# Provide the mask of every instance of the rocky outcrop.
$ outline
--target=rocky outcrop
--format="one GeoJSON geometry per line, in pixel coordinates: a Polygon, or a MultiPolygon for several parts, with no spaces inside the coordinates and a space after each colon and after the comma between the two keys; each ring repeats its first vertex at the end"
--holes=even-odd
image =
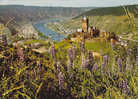
{"type": "Polygon", "coordinates": [[[25,39],[39,39],[40,38],[37,31],[35,29],[32,24],[26,24],[20,28],[19,31],[18,36],[25,39]]]}
{"type": "Polygon", "coordinates": [[[1,23],[0,24],[0,42],[2,42],[4,38],[5,40],[6,38],[7,43],[10,43],[11,41],[11,34],[10,30],[1,23]]]}

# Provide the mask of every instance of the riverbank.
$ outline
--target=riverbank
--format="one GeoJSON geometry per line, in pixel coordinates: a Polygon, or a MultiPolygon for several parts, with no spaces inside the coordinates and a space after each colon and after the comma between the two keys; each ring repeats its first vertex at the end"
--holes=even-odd
{"type": "Polygon", "coordinates": [[[38,31],[41,33],[42,33],[46,36],[53,40],[58,41],[59,41],[63,40],[66,36],[67,35],[61,34],[60,34],[52,30],[45,26],[47,25],[44,24],[47,24],[51,22],[56,22],[60,20],[45,20],[47,21],[43,21],[33,24],[33,25],[36,29],[38,31]]]}

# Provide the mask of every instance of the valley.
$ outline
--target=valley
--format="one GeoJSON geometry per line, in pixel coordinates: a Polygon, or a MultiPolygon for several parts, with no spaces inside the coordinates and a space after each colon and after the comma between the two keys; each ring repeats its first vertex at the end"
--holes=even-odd
{"type": "Polygon", "coordinates": [[[138,76],[138,27],[138,14],[137,16],[138,6],[136,5],[132,5],[109,7],[45,7],[33,6],[11,5],[1,5],[0,8],[0,99],[137,99],[138,95],[137,96],[138,88],[137,90],[138,76]]]}
{"type": "MultiPolygon", "coordinates": [[[[60,22],[59,25],[63,26],[65,30],[68,29],[73,30],[77,29],[81,27],[81,21],[80,21],[83,17],[84,16],[88,16],[88,17],[90,21],[91,26],[94,26],[103,31],[110,32],[114,32],[116,34],[125,34],[126,36],[127,37],[132,34],[134,36],[133,34],[136,34],[134,38],[138,40],[137,36],[138,28],[138,17],[137,10],[138,12],[137,5],[131,5],[129,6],[125,6],[125,7],[127,10],[127,12],[124,11],[126,10],[122,7],[109,7],[93,9],[87,12],[83,13],[80,15],[70,20],[64,21],[65,22],[60,22]]],[[[49,24],[48,27],[54,30],[55,30],[60,27],[53,24],[49,24]]]]}

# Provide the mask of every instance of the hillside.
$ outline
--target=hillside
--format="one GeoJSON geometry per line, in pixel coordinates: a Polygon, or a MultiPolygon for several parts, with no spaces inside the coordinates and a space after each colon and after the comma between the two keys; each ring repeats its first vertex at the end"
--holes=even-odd
{"type": "Polygon", "coordinates": [[[30,6],[14,5],[6,5],[2,6],[1,4],[0,9],[0,22],[1,22],[6,25],[7,23],[8,28],[11,30],[13,34],[17,33],[16,27],[17,28],[18,28],[27,23],[28,25],[28,22],[34,22],[42,20],[54,18],[54,19],[57,18],[59,19],[70,18],[77,16],[85,11],[89,10],[91,8],[77,8],[65,7],[67,8],[61,7],[46,7],[30,6]]]}
{"type": "MultiPolygon", "coordinates": [[[[102,7],[97,9],[93,9],[89,11],[85,12],[82,14],[76,17],[76,18],[80,17],[84,15],[89,16],[108,16],[106,15],[119,16],[126,15],[126,14],[122,6],[117,6],[119,7],[102,7]]],[[[129,5],[124,7],[129,10],[129,12],[134,14],[135,17],[138,17],[138,6],[136,5],[129,5]]]]}
{"type": "Polygon", "coordinates": [[[77,8],[65,7],[67,8],[61,7],[46,7],[30,6],[14,5],[3,5],[5,6],[0,6],[0,17],[1,21],[5,22],[6,23],[5,21],[9,21],[12,18],[14,18],[14,21],[22,23],[20,22],[25,21],[36,21],[52,18],[66,18],[73,17],[77,16],[85,11],[86,11],[91,8],[77,8]]]}
{"type": "Polygon", "coordinates": [[[125,98],[133,99],[137,99],[137,82],[138,84],[137,76],[138,78],[137,72],[138,68],[137,67],[137,61],[135,58],[137,52],[137,48],[130,42],[131,47],[128,49],[122,46],[118,47],[119,48],[113,51],[107,42],[99,42],[91,44],[86,44],[86,47],[83,47],[82,44],[74,43],[72,44],[64,41],[62,42],[58,42],[53,45],[51,43],[53,42],[45,42],[45,47],[46,51],[42,54],[37,53],[32,50],[32,47],[24,48],[19,45],[13,46],[12,45],[8,46],[0,45],[0,99],[46,99],[46,97],[49,99],[103,99],[105,96],[105,99],[109,99],[110,96],[113,99],[117,96],[117,99],[127,99],[125,98]],[[101,57],[94,57],[93,53],[94,49],[99,50],[100,46],[104,52],[101,57]],[[111,49],[113,54],[106,53],[105,51],[111,49]]]}
{"type": "MultiPolygon", "coordinates": [[[[71,36],[61,41],[54,41],[50,38],[39,31],[36,31],[36,27],[34,28],[31,22],[35,22],[40,20],[54,18],[68,18],[77,16],[73,14],[75,10],[71,12],[66,13],[64,9],[60,8],[61,13],[57,13],[53,11],[53,15],[50,9],[48,14],[45,11],[47,10],[39,10],[39,7],[30,8],[21,6],[15,6],[15,9],[10,9],[11,6],[8,6],[9,8],[1,8],[3,9],[7,9],[6,12],[0,9],[0,13],[5,13],[0,15],[0,21],[5,24],[0,24],[0,38],[3,38],[0,42],[0,99],[138,99],[138,87],[137,89],[138,81],[138,42],[137,42],[122,40],[121,37],[118,39],[115,34],[104,34],[100,37],[99,32],[94,37],[95,33],[90,33],[94,30],[88,31],[88,21],[86,22],[87,26],[83,26],[83,30],[87,28],[87,32],[83,31],[77,33],[75,32],[77,36],[71,36]],[[12,39],[8,38],[11,33],[8,27],[11,29],[18,28],[18,26],[21,26],[19,33],[16,35],[12,36],[11,35],[12,39]],[[7,45],[8,39],[15,40],[11,43],[7,45]],[[79,42],[71,39],[78,38],[82,38],[79,42]],[[14,17],[14,19],[10,23],[9,19],[14,17]],[[38,14],[38,13],[40,13],[41,19],[38,14]],[[28,24],[25,24],[27,20],[28,24]],[[5,23],[9,23],[8,25],[5,23]]],[[[88,16],[90,21],[90,25],[97,26],[100,30],[102,29],[111,32],[120,33],[127,32],[128,34],[132,34],[136,33],[138,35],[136,28],[138,19],[137,14],[134,9],[137,11],[138,6],[128,6],[129,12],[126,16],[121,7],[105,8],[100,8],[92,10],[70,20],[62,22],[57,22],[48,24],[48,26],[54,29],[58,25],[61,29],[76,30],[80,28],[82,23],[81,20],[84,15],[88,16]],[[129,10],[133,8],[134,11],[129,10]],[[100,11],[104,11],[101,14],[100,11]]],[[[87,21],[87,18],[84,18],[83,21],[87,21]]],[[[73,33],[70,35],[74,35],[74,31],[73,33]]],[[[94,32],[98,30],[95,29],[94,32]]],[[[58,38],[60,36],[55,36],[58,38]]],[[[138,36],[134,35],[137,38],[138,36]]],[[[57,8],[50,8],[55,9],[57,8]]]]}
{"type": "MultiPolygon", "coordinates": [[[[122,7],[109,7],[93,9],[80,15],[75,18],[74,18],[71,20],[69,20],[65,22],[60,23],[61,26],[64,26],[65,29],[74,29],[74,30],[78,28],[81,28],[81,20],[83,16],[88,16],[90,25],[93,26],[94,26],[100,29],[100,30],[104,30],[108,32],[115,32],[117,34],[122,34],[122,33],[126,34],[135,33],[135,35],[138,31],[138,6],[136,5],[132,5],[128,6],[125,6],[125,9],[122,7]],[[126,8],[127,10],[126,12],[125,10],[126,8]],[[127,13],[129,14],[126,14],[127,13]]],[[[50,27],[53,25],[49,26],[51,25],[48,26],[50,27]]]]}

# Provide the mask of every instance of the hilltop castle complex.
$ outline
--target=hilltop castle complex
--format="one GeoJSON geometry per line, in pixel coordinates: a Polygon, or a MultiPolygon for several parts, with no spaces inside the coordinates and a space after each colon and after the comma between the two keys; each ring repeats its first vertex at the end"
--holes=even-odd
{"type": "Polygon", "coordinates": [[[93,26],[90,26],[89,23],[89,19],[87,17],[83,17],[82,20],[82,28],[77,30],[77,31],[80,35],[81,33],[87,38],[100,37],[106,37],[107,35],[107,33],[105,32],[100,31],[100,30],[93,26]]]}
{"type": "Polygon", "coordinates": [[[76,36],[74,36],[76,37],[71,39],[74,41],[79,41],[87,39],[91,39],[99,37],[100,39],[104,39],[107,40],[108,39],[113,41],[117,40],[117,39],[116,35],[110,35],[113,33],[102,31],[93,26],[90,26],[89,21],[90,20],[86,17],[83,17],[81,21],[81,28],[77,29],[77,31],[75,33],[76,36]]]}

